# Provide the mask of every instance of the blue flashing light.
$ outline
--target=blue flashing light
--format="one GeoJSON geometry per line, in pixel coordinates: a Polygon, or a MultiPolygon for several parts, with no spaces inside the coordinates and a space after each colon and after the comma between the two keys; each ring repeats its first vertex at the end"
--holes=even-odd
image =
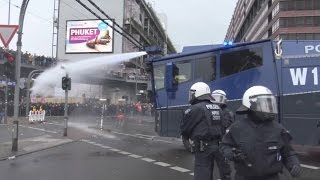
{"type": "Polygon", "coordinates": [[[228,45],[232,46],[230,45],[233,45],[233,43],[234,42],[230,41],[229,40],[228,45]]]}
{"type": "Polygon", "coordinates": [[[223,45],[226,46],[228,45],[228,42],[223,42],[223,45]]]}

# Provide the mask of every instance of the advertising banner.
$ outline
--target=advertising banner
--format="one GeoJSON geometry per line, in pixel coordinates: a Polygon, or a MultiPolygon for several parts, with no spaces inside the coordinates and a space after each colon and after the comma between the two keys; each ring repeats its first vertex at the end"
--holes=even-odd
{"type": "Polygon", "coordinates": [[[109,25],[100,20],[71,20],[67,21],[66,44],[66,53],[109,53],[113,52],[113,29],[110,27],[113,27],[113,22],[110,20],[105,20],[109,25]]]}

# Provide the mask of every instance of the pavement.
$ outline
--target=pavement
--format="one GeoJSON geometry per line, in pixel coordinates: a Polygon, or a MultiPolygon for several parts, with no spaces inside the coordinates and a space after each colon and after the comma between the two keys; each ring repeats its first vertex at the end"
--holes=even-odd
{"type": "MultiPolygon", "coordinates": [[[[62,136],[62,128],[60,132],[46,130],[41,129],[39,128],[31,126],[33,125],[41,124],[38,122],[31,124],[26,117],[19,117],[18,122],[19,120],[19,130],[18,149],[17,153],[12,151],[12,139],[13,135],[12,133],[14,125],[13,124],[14,118],[8,116],[7,124],[0,124],[0,160],[3,160],[15,158],[15,157],[34,152],[44,150],[61,145],[72,142],[80,138],[72,139],[62,136]]],[[[142,116],[131,118],[126,117],[126,121],[133,121],[131,122],[137,121],[140,123],[149,124],[154,122],[153,118],[149,118],[142,116]]],[[[43,124],[46,124],[46,122],[56,121],[60,121],[64,118],[61,116],[48,116],[43,124]]],[[[105,122],[111,121],[116,119],[116,117],[110,116],[105,117],[105,122]]]]}
{"type": "Polygon", "coordinates": [[[19,118],[19,128],[18,147],[18,151],[14,152],[12,150],[12,141],[13,133],[12,135],[14,125],[13,124],[14,118],[8,118],[8,124],[0,124],[0,160],[12,159],[16,157],[38,151],[44,150],[53,147],[72,142],[73,140],[62,136],[62,132],[59,134],[53,131],[50,134],[50,131],[46,131],[39,129],[35,127],[29,126],[30,124],[26,118],[19,118]]]}

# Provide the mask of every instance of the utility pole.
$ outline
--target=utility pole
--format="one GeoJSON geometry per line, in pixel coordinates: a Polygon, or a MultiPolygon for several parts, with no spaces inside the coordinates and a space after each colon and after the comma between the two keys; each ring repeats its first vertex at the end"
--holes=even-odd
{"type": "Polygon", "coordinates": [[[12,146],[12,151],[18,151],[18,128],[19,120],[18,122],[19,108],[19,104],[20,90],[19,83],[20,85],[21,58],[22,38],[23,30],[23,26],[25,14],[29,1],[30,0],[23,0],[20,10],[19,23],[19,27],[17,44],[16,73],[16,82],[15,86],[14,103],[14,119],[15,119],[13,123],[14,125],[13,131],[12,146]]]}
{"type": "Polygon", "coordinates": [[[4,117],[4,122],[2,123],[7,124],[7,116],[8,102],[8,79],[6,75],[2,75],[5,77],[5,102],[4,117]]]}
{"type": "MultiPolygon", "coordinates": [[[[8,13],[8,25],[10,25],[11,11],[11,0],[9,0],[8,13]]],[[[8,48],[7,46],[8,50],[10,49],[8,44],[8,48]]]]}
{"type": "Polygon", "coordinates": [[[9,4],[8,13],[8,25],[10,25],[11,9],[11,0],[9,0],[9,4]]]}

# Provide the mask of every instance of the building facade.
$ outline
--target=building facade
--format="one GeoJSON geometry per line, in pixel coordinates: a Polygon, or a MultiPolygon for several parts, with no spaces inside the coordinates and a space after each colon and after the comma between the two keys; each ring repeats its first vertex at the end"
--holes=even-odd
{"type": "Polygon", "coordinates": [[[243,42],[252,41],[270,38],[276,40],[280,39],[287,40],[320,40],[320,0],[238,0],[225,38],[226,41],[243,42]]]}
{"type": "MultiPolygon", "coordinates": [[[[123,30],[119,29],[114,24],[113,27],[120,31],[131,35],[145,47],[156,45],[163,48],[166,53],[175,53],[176,51],[172,43],[168,37],[162,23],[157,16],[151,5],[144,0],[95,0],[94,3],[108,15],[112,18],[112,21],[117,23],[123,30]]],[[[122,64],[119,64],[110,68],[104,68],[105,70],[99,71],[99,77],[95,76],[94,79],[101,79],[95,83],[101,85],[102,89],[100,97],[108,99],[113,103],[117,103],[117,100],[125,97],[129,103],[138,100],[137,95],[146,92],[148,81],[148,75],[146,71],[144,62],[147,57],[141,57],[122,64]]],[[[75,1],[73,0],[59,0],[57,31],[57,60],[73,60],[84,59],[115,54],[142,51],[126,38],[113,30],[113,48],[112,52],[106,53],[67,53],[67,46],[68,44],[67,39],[69,35],[68,22],[71,21],[98,20],[95,16],[75,1]]],[[[96,13],[107,20],[109,19],[104,16],[87,1],[81,1],[96,13]]],[[[94,81],[89,82],[94,83],[94,81]]]]}

